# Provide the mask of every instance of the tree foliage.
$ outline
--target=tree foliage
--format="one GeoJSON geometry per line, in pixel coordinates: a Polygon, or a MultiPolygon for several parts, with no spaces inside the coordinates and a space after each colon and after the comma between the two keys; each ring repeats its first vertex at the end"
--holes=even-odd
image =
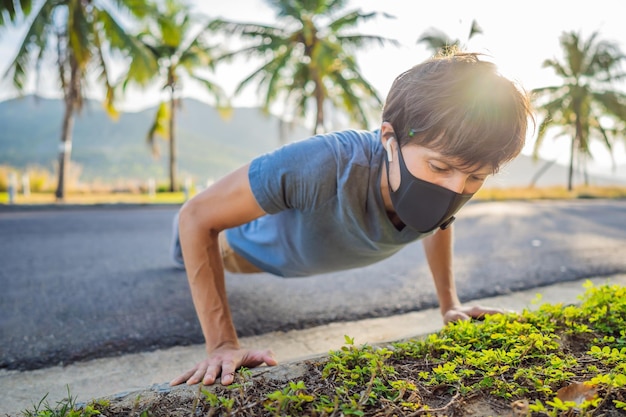
{"type": "MultiPolygon", "coordinates": [[[[38,79],[49,74],[49,62],[56,63],[56,74],[65,105],[65,110],[62,126],[59,159],[59,175],[56,196],[60,201],[64,198],[66,178],[70,160],[74,120],[74,116],[82,111],[91,78],[95,77],[98,83],[104,86],[106,94],[105,105],[108,112],[113,116],[117,114],[114,106],[115,96],[107,58],[108,51],[117,51],[137,57],[135,64],[130,70],[138,77],[150,72],[151,60],[145,49],[131,37],[120,22],[119,15],[138,18],[144,16],[148,10],[146,3],[140,0],[90,1],[68,0],[45,0],[37,11],[32,11],[27,32],[13,61],[6,72],[5,77],[11,77],[13,84],[18,91],[23,92],[26,88],[32,73],[38,79]]],[[[21,5],[28,10],[29,3],[25,2],[21,5]]]]}
{"type": "MultiPolygon", "coordinates": [[[[215,48],[209,45],[207,39],[206,25],[194,19],[188,5],[180,1],[166,0],[158,5],[155,11],[146,22],[145,26],[136,39],[150,52],[151,58],[156,64],[152,71],[144,77],[136,77],[132,71],[123,83],[124,88],[133,82],[142,85],[158,83],[163,91],[167,92],[167,99],[160,103],[147,136],[147,140],[155,155],[159,155],[159,148],[155,137],[159,136],[169,141],[170,192],[177,189],[177,166],[175,133],[176,111],[179,106],[179,96],[184,80],[191,80],[201,86],[215,98],[217,106],[225,117],[228,113],[228,102],[221,87],[203,75],[203,70],[212,70],[215,66],[215,48]]],[[[141,57],[133,57],[131,66],[141,57]]]]}
{"type": "Polygon", "coordinates": [[[31,12],[33,4],[32,0],[0,0],[0,26],[2,26],[12,22],[18,22],[23,16],[27,16],[31,12]]]}
{"type": "Polygon", "coordinates": [[[537,88],[533,90],[537,109],[542,115],[533,154],[536,158],[550,127],[560,130],[559,136],[569,137],[571,141],[568,181],[568,190],[572,189],[574,166],[576,162],[585,170],[587,161],[593,158],[590,148],[590,142],[595,139],[600,140],[612,154],[615,141],[619,138],[623,138],[626,127],[626,94],[620,88],[619,82],[625,80],[626,74],[620,66],[626,57],[616,44],[599,38],[598,32],[594,32],[586,40],[577,32],[567,32],[562,34],[560,42],[563,52],[563,61],[554,58],[545,60],[543,66],[554,70],[555,74],[563,80],[560,85],[537,88]]]}
{"type": "MultiPolygon", "coordinates": [[[[466,47],[462,40],[452,38],[444,32],[436,28],[431,28],[426,31],[418,38],[417,42],[425,44],[431,51],[434,55],[449,55],[458,50],[464,50],[466,47]]],[[[470,29],[467,40],[468,42],[476,35],[484,33],[482,29],[476,20],[472,20],[470,29]]]]}
{"type": "Polygon", "coordinates": [[[377,92],[364,78],[354,55],[357,50],[368,48],[373,45],[397,44],[397,42],[386,38],[355,33],[354,29],[359,23],[368,21],[378,16],[376,12],[364,13],[359,10],[344,11],[346,0],[273,0],[267,2],[276,12],[278,24],[274,26],[251,23],[241,23],[217,20],[209,27],[230,34],[239,34],[247,46],[224,56],[223,60],[238,56],[262,58],[263,64],[244,79],[237,88],[238,93],[253,82],[257,83],[257,90],[263,101],[262,107],[267,112],[274,103],[281,101],[287,116],[296,119],[305,119],[311,108],[315,109],[313,133],[319,133],[326,129],[328,103],[332,108],[345,111],[352,121],[363,127],[368,127],[368,112],[382,104],[377,92]]]}

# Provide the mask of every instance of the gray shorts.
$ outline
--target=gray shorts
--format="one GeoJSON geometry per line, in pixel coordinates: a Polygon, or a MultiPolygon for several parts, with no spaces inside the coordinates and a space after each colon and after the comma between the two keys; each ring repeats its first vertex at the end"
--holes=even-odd
{"type": "Polygon", "coordinates": [[[255,273],[264,272],[252,264],[233,250],[226,239],[225,232],[221,232],[219,235],[219,240],[220,250],[225,271],[226,270],[233,273],[255,273]]]}
{"type": "MultiPolygon", "coordinates": [[[[264,272],[252,264],[233,250],[226,239],[225,232],[221,232],[218,237],[219,246],[223,264],[225,270],[234,273],[255,273],[264,272]]],[[[170,254],[173,261],[176,266],[181,269],[184,269],[184,263],[181,245],[180,244],[178,226],[178,212],[173,220],[172,231],[172,239],[170,249],[170,254]]]]}

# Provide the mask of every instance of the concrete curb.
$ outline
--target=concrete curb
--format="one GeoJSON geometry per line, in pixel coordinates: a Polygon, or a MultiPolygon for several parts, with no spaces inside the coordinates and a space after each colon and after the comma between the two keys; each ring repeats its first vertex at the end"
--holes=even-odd
{"type": "MultiPolygon", "coordinates": [[[[63,367],[55,367],[25,372],[0,370],[0,391],[3,395],[0,407],[0,415],[19,416],[21,411],[30,408],[48,394],[47,400],[53,405],[67,396],[68,386],[72,396],[82,403],[97,398],[108,398],[114,401],[133,401],[139,396],[145,398],[173,390],[184,390],[195,396],[199,388],[186,386],[171,388],[167,382],[190,367],[205,355],[202,344],[120,356],[77,363],[63,367]]],[[[241,344],[248,347],[271,348],[281,365],[270,368],[264,367],[255,369],[254,374],[263,373],[264,378],[286,379],[290,377],[296,378],[305,371],[304,361],[326,355],[329,351],[339,349],[344,343],[344,334],[354,338],[356,344],[382,344],[414,337],[419,337],[441,330],[442,322],[438,309],[431,309],[390,317],[362,320],[357,322],[335,323],[313,328],[288,332],[276,332],[241,339],[241,344]]],[[[541,304],[573,304],[584,291],[583,283],[588,280],[582,279],[474,301],[467,304],[480,304],[512,310],[534,309],[541,304]],[[537,304],[537,294],[541,294],[541,299],[537,304]]],[[[626,285],[626,274],[588,279],[596,285],[611,284],[626,285]]]]}

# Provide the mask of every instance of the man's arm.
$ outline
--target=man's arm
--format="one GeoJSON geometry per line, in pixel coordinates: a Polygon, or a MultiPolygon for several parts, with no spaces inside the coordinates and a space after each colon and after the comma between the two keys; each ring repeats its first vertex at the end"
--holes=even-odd
{"type": "Polygon", "coordinates": [[[471,318],[480,318],[487,314],[503,313],[504,311],[500,309],[490,308],[479,306],[462,306],[457,294],[453,271],[453,225],[444,230],[440,230],[422,240],[426,256],[434,281],[444,324],[454,321],[461,320],[467,320],[471,318]]]}
{"type": "Polygon", "coordinates": [[[218,240],[220,231],[246,223],[265,214],[254,198],[248,179],[248,164],[223,178],[190,200],[182,207],[179,217],[179,231],[184,260],[194,305],[199,319],[205,340],[208,357],[190,370],[171,381],[172,386],[182,383],[194,384],[201,381],[205,384],[213,384],[220,374],[222,383],[226,385],[232,383],[235,370],[241,366],[254,367],[264,363],[275,366],[276,362],[270,351],[258,351],[241,349],[232,320],[225,287],[223,265],[218,240]]]}

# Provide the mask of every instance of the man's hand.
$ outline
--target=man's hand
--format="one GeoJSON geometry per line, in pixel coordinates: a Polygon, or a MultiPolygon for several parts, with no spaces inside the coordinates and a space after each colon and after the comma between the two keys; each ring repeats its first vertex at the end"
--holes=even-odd
{"type": "Polygon", "coordinates": [[[193,368],[171,381],[170,386],[178,385],[184,382],[190,385],[196,384],[202,381],[203,385],[212,385],[221,374],[221,384],[230,385],[233,381],[235,372],[238,368],[243,367],[254,368],[264,363],[271,367],[278,363],[274,358],[271,350],[252,350],[232,348],[218,348],[210,354],[208,358],[196,364],[193,368]]]}
{"type": "Polygon", "coordinates": [[[511,311],[502,309],[479,306],[459,306],[449,309],[443,316],[444,325],[455,321],[475,319],[482,319],[485,315],[494,314],[501,314],[510,313],[511,311]]]}

